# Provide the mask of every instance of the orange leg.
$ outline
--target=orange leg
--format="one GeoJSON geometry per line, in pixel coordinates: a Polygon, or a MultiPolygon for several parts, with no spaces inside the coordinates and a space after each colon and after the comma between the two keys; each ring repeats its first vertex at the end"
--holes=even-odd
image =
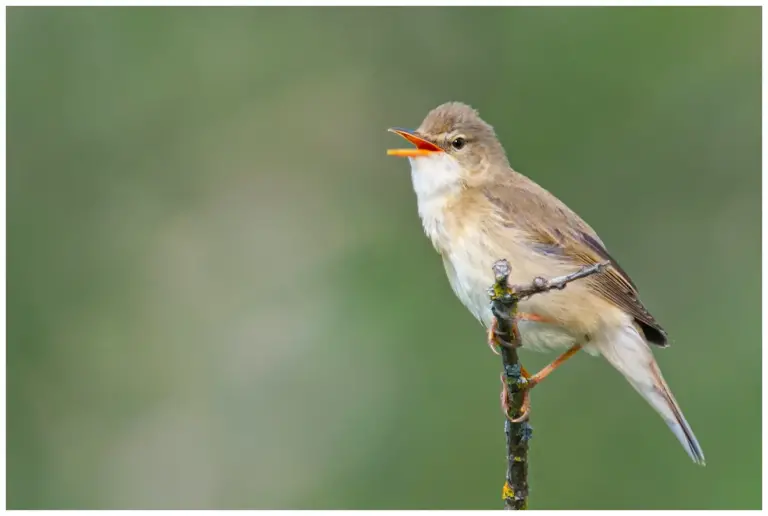
{"type": "Polygon", "coordinates": [[[517,320],[523,320],[536,322],[549,323],[554,323],[555,321],[547,317],[532,313],[518,312],[516,316],[517,320]]]}
{"type": "MultiPolygon", "coordinates": [[[[528,381],[523,394],[523,400],[520,409],[520,416],[513,418],[509,416],[509,396],[504,374],[500,375],[503,387],[500,397],[502,410],[507,418],[514,424],[529,420],[530,410],[530,390],[581,349],[581,345],[577,344],[573,346],[536,374],[532,376],[521,364],[521,374],[528,381]]],[[[497,335],[498,325],[497,319],[493,317],[489,328],[487,342],[493,352],[499,356],[498,346],[502,345],[497,335]]],[[[552,319],[534,313],[517,312],[516,320],[521,320],[545,323],[555,323],[552,319]]],[[[516,341],[520,341],[518,333],[516,341]]],[[[514,325],[513,330],[518,329],[514,325]]]]}
{"type": "Polygon", "coordinates": [[[576,344],[569,349],[540,371],[532,376],[521,366],[521,373],[523,377],[527,379],[527,384],[523,393],[523,401],[520,410],[520,416],[513,418],[509,416],[509,395],[503,372],[501,378],[503,386],[501,396],[501,402],[502,410],[507,418],[514,423],[520,423],[528,420],[530,415],[530,390],[538,384],[545,378],[564,363],[581,349],[581,344],[576,344]]]}
{"type": "Polygon", "coordinates": [[[532,388],[543,380],[580,350],[582,346],[580,344],[576,344],[557,358],[551,363],[534,375],[528,378],[528,389],[532,388]]]}

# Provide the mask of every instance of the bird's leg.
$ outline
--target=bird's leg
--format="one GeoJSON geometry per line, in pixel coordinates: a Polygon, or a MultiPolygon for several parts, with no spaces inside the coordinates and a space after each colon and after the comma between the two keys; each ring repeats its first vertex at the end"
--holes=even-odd
{"type": "Polygon", "coordinates": [[[526,383],[523,387],[523,400],[520,409],[520,416],[514,418],[509,416],[509,395],[505,378],[503,372],[501,378],[503,386],[501,396],[501,402],[502,410],[507,418],[513,423],[520,423],[528,420],[530,413],[530,390],[580,350],[582,346],[580,344],[576,344],[557,358],[551,363],[534,375],[530,375],[526,369],[521,366],[521,375],[526,379],[526,383]]]}
{"type": "MultiPolygon", "coordinates": [[[[520,364],[521,375],[526,381],[522,388],[523,399],[520,409],[520,415],[514,418],[510,416],[509,395],[504,373],[501,374],[502,390],[500,397],[502,410],[507,418],[514,423],[520,423],[528,420],[530,413],[530,390],[580,349],[581,345],[575,345],[533,376],[520,364]]],[[[488,343],[491,349],[495,354],[500,355],[498,347],[503,346],[515,348],[520,347],[521,339],[517,324],[511,324],[512,342],[507,341],[502,338],[508,336],[498,333],[498,314],[494,313],[488,333],[488,343]]],[[[517,312],[514,317],[515,322],[520,320],[544,323],[555,323],[552,319],[537,314],[524,312],[517,312]]]]}
{"type": "Polygon", "coordinates": [[[534,375],[527,377],[528,382],[527,389],[529,390],[538,384],[556,369],[564,363],[581,349],[581,344],[576,344],[563,353],[552,362],[534,375]]]}
{"type": "Polygon", "coordinates": [[[532,313],[523,312],[519,312],[515,315],[517,320],[522,320],[535,322],[548,323],[553,324],[555,321],[552,319],[545,316],[540,315],[532,313]]]}

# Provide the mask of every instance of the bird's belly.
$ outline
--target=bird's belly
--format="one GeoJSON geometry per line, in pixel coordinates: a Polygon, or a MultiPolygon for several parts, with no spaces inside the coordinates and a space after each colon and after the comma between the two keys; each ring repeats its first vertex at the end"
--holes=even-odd
{"type": "Polygon", "coordinates": [[[556,325],[538,322],[528,321],[518,321],[518,327],[522,342],[522,349],[541,352],[556,351],[563,351],[578,343],[577,338],[571,333],[565,329],[556,325]]]}
{"type": "MultiPolygon", "coordinates": [[[[492,286],[494,280],[492,275],[490,262],[486,267],[470,267],[463,263],[459,263],[444,256],[444,263],[449,282],[455,294],[471,313],[487,328],[491,326],[492,316],[488,288],[492,286]]],[[[579,339],[576,333],[567,329],[564,325],[520,320],[518,326],[522,342],[522,349],[538,351],[562,351],[578,343],[579,339]]],[[[518,307],[518,311],[555,319],[560,313],[554,313],[555,307],[545,298],[558,295],[554,292],[532,297],[521,302],[518,307]]],[[[526,280],[512,278],[512,283],[527,283],[537,275],[532,275],[526,280]]]]}

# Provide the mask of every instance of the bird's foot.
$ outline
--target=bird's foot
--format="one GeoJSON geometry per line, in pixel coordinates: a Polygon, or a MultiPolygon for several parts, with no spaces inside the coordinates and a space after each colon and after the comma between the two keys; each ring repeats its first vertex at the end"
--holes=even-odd
{"type": "Polygon", "coordinates": [[[502,410],[507,418],[513,423],[521,423],[529,420],[531,407],[530,398],[530,390],[542,382],[545,378],[564,363],[581,349],[581,344],[576,344],[557,358],[551,363],[534,375],[531,375],[524,367],[520,366],[520,372],[514,371],[511,374],[501,373],[502,390],[500,397],[502,410]],[[522,391],[522,402],[518,411],[519,415],[513,418],[509,414],[511,410],[507,376],[510,380],[518,382],[518,389],[522,391]]]}
{"type": "Polygon", "coordinates": [[[515,349],[519,346],[520,339],[517,331],[516,324],[512,326],[513,335],[499,332],[497,319],[492,317],[491,325],[487,333],[487,343],[495,355],[500,355],[500,348],[515,349]]]}
{"type": "Polygon", "coordinates": [[[510,416],[511,410],[509,392],[506,375],[505,373],[501,373],[502,391],[500,395],[502,411],[507,419],[513,423],[521,423],[529,420],[530,412],[530,389],[529,382],[530,374],[521,365],[519,375],[515,380],[514,375],[510,375],[513,381],[517,381],[522,391],[523,400],[519,409],[519,415],[515,417],[510,416]]]}
{"type": "Polygon", "coordinates": [[[532,313],[519,312],[514,316],[515,324],[511,324],[511,335],[499,332],[498,327],[498,319],[494,316],[491,321],[491,325],[487,333],[487,343],[494,354],[500,355],[500,348],[515,349],[519,348],[522,344],[521,338],[516,323],[518,321],[527,321],[547,323],[553,323],[554,321],[544,316],[532,313]]]}
{"type": "Polygon", "coordinates": [[[527,422],[530,417],[531,406],[530,401],[530,389],[525,389],[523,392],[523,401],[520,408],[520,416],[513,418],[509,417],[508,412],[506,413],[509,420],[513,423],[518,423],[527,422]]]}

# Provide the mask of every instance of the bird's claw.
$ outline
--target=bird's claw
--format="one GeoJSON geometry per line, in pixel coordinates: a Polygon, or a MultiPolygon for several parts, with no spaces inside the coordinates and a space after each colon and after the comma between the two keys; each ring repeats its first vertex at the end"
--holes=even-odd
{"type": "Polygon", "coordinates": [[[519,345],[520,339],[515,326],[512,327],[513,336],[513,340],[508,340],[510,336],[509,334],[500,332],[498,330],[498,321],[494,318],[492,321],[491,326],[488,330],[487,339],[487,343],[495,355],[500,355],[500,351],[499,348],[516,349],[519,345]]]}
{"type": "Polygon", "coordinates": [[[520,416],[513,418],[509,417],[508,410],[504,412],[510,422],[515,423],[520,423],[527,422],[530,417],[531,408],[530,399],[530,394],[529,389],[526,388],[523,392],[523,402],[520,409],[520,416]]]}
{"type": "Polygon", "coordinates": [[[497,303],[492,303],[491,310],[493,317],[497,319],[503,320],[507,322],[512,322],[513,318],[508,312],[504,311],[498,307],[497,303]]]}
{"type": "Polygon", "coordinates": [[[504,373],[502,373],[500,378],[502,383],[502,391],[500,395],[501,405],[502,411],[507,419],[512,423],[518,424],[529,420],[531,410],[530,397],[530,387],[526,381],[522,391],[523,401],[519,410],[520,415],[516,417],[511,417],[509,414],[510,409],[508,388],[504,373]]]}

